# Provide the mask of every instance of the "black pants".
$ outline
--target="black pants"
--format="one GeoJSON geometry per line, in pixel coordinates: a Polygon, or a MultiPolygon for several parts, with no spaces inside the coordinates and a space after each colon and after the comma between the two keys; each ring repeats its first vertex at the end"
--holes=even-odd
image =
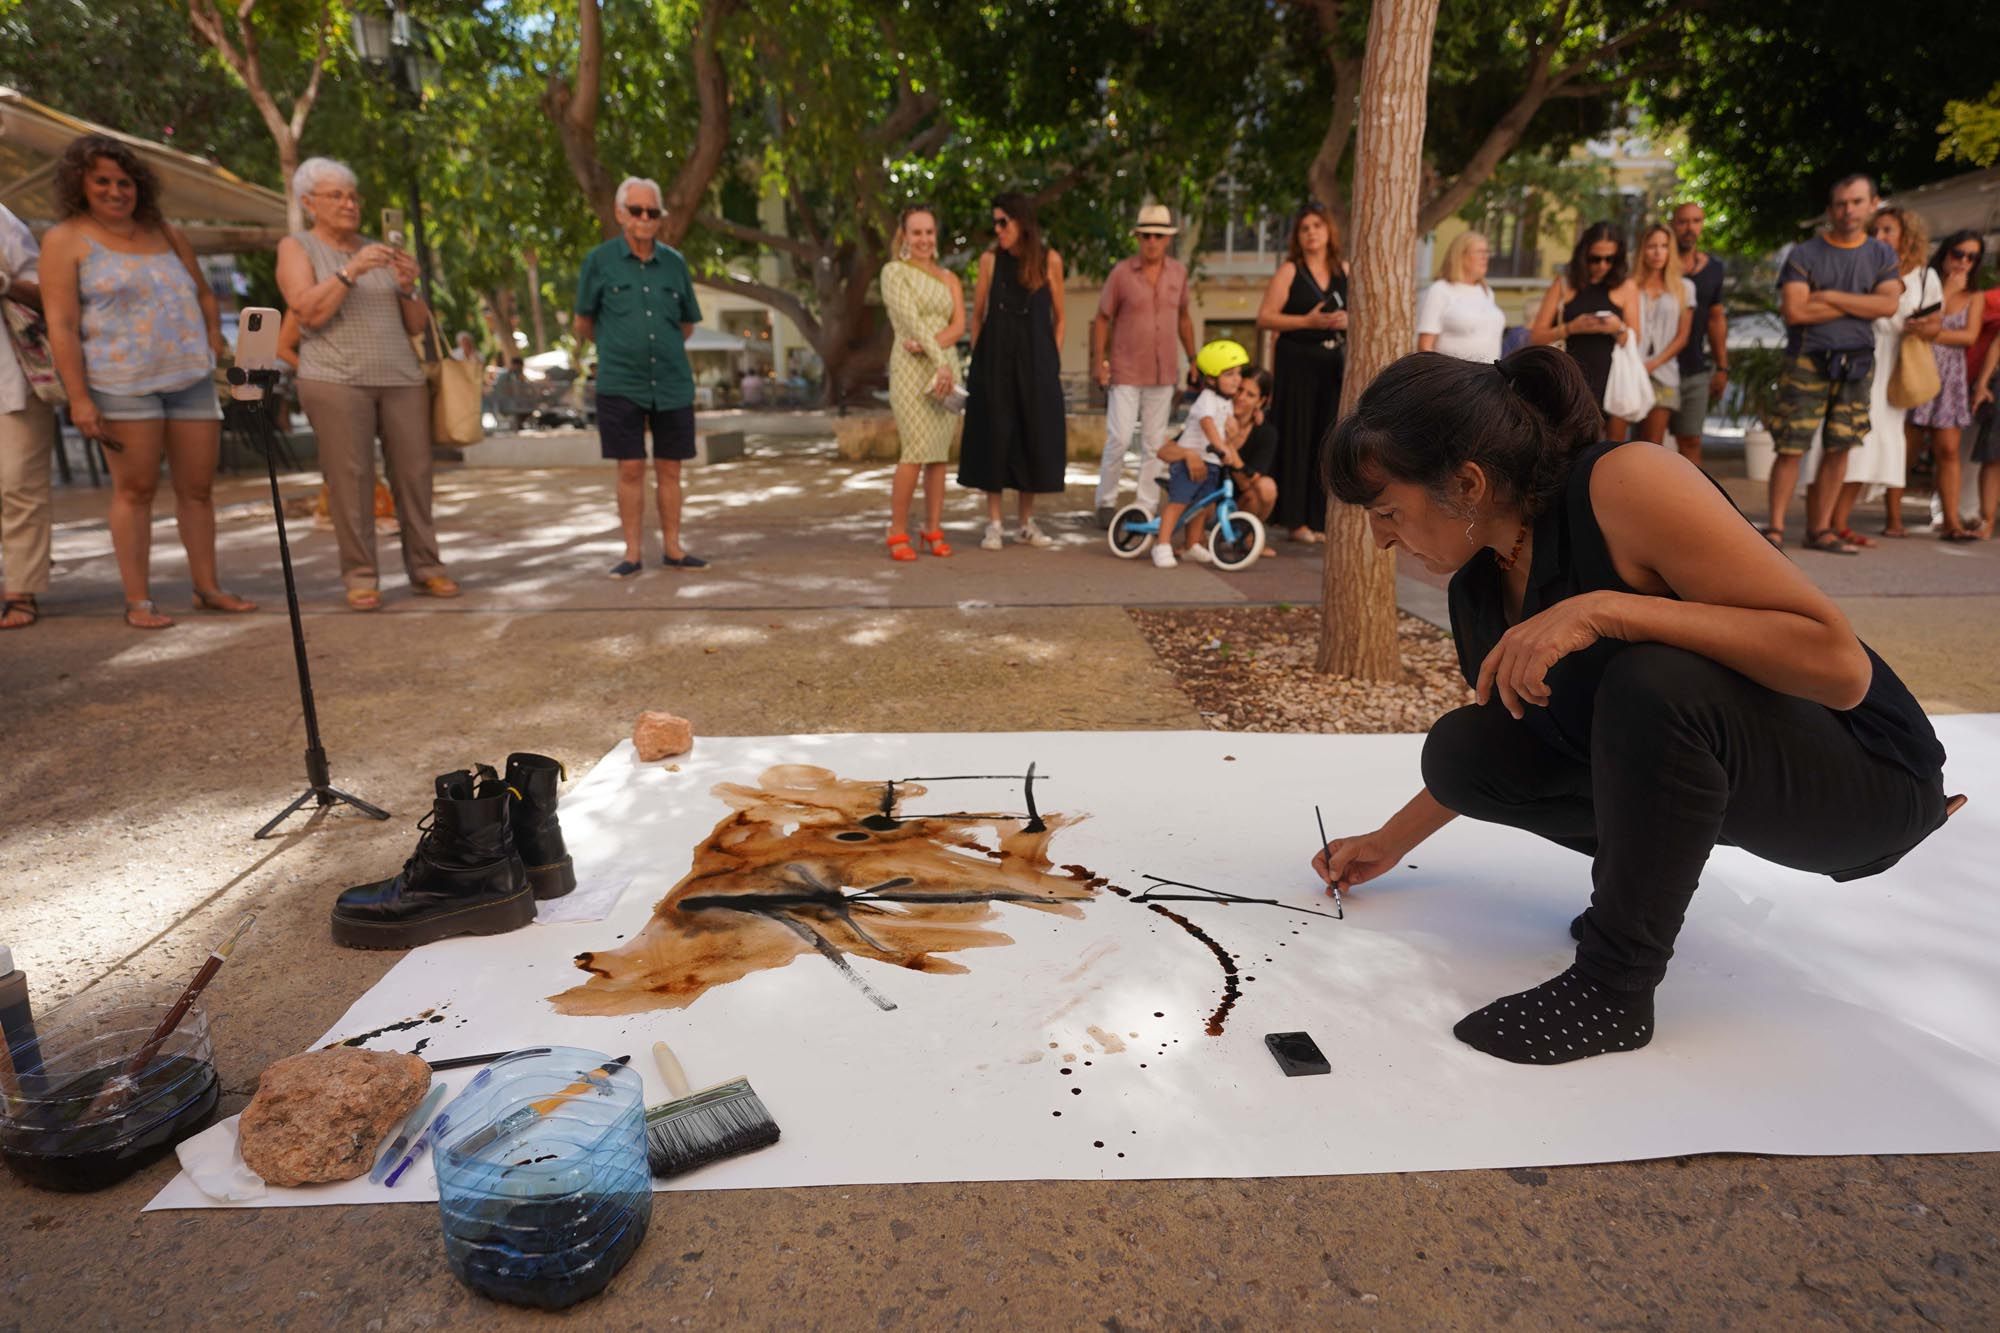
{"type": "Polygon", "coordinates": [[[1456,710],[1437,721],[1424,746],[1422,768],[1429,793],[1457,814],[1527,830],[1592,857],[1593,891],[1576,956],[1580,970],[1619,989],[1645,989],[1659,983],[1711,847],[1724,841],[1786,867],[1844,877],[1886,868],[1944,822],[1942,777],[1923,780],[1863,749],[1836,714],[1821,705],[1772,691],[1709,659],[1675,648],[1640,643],[1615,654],[1602,677],[1594,703],[1590,764],[1579,763],[1545,744],[1495,702],[1456,710]]]}

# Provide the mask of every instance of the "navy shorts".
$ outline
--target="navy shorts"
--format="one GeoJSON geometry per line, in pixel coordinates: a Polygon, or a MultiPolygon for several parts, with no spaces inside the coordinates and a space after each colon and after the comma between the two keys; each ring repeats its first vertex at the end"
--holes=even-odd
{"type": "Polygon", "coordinates": [[[649,424],[653,439],[653,457],[657,460],[688,461],[696,455],[695,413],[692,405],[677,408],[649,409],[621,396],[599,393],[597,401],[597,421],[603,458],[613,460],[644,460],[646,456],[645,434],[649,424]]]}
{"type": "Polygon", "coordinates": [[[1165,485],[1166,496],[1169,503],[1193,506],[1220,490],[1224,474],[1222,466],[1212,460],[1208,461],[1206,478],[1199,482],[1194,480],[1185,460],[1177,460],[1170,465],[1165,485]]]}

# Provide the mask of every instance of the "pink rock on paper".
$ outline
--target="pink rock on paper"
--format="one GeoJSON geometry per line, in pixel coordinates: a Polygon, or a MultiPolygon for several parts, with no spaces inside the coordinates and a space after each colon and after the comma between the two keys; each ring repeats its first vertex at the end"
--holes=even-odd
{"type": "Polygon", "coordinates": [[[688,720],[667,712],[650,710],[640,713],[634,730],[633,741],[641,762],[652,762],[687,752],[691,748],[693,739],[692,726],[688,720]]]}

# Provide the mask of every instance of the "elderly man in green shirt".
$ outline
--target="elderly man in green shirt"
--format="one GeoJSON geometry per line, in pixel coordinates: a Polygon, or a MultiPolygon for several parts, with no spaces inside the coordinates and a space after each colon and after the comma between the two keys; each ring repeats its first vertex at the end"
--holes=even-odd
{"type": "Polygon", "coordinates": [[[584,259],[579,276],[574,325],[579,340],[598,344],[597,413],[603,458],[617,461],[617,498],[625,545],[624,558],[609,573],[623,580],[642,572],[645,436],[650,425],[666,568],[699,569],[708,563],[681,545],[681,464],[695,455],[694,380],[684,343],[701,317],[688,265],[678,251],[659,242],[664,197],[656,181],[629,176],[617,187],[614,206],[623,234],[594,248],[584,259]]]}

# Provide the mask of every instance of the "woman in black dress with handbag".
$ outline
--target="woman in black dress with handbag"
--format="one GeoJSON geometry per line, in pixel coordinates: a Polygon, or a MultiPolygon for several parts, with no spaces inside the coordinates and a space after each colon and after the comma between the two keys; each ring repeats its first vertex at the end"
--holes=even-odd
{"type": "Polygon", "coordinates": [[[1288,531],[1296,542],[1324,542],[1326,499],[1318,465],[1319,449],[1336,418],[1341,394],[1348,313],[1348,275],[1333,222],[1324,205],[1312,201],[1296,215],[1291,229],[1287,258],[1268,285],[1256,320],[1259,329],[1276,331],[1272,417],[1278,429],[1279,446],[1272,475],[1279,491],[1271,523],[1288,531]]]}
{"type": "MultiPolygon", "coordinates": [[[[1593,400],[1603,409],[1613,355],[1619,343],[1636,334],[1640,319],[1638,285],[1630,279],[1624,240],[1607,221],[1586,228],[1574,249],[1570,263],[1546,291],[1529,336],[1533,345],[1560,343],[1581,370],[1593,400]]],[[[1630,424],[1621,418],[1606,416],[1604,437],[1620,441],[1626,438],[1630,424]]]]}
{"type": "Polygon", "coordinates": [[[1018,494],[1016,541],[1041,548],[1054,543],[1033,521],[1035,495],[1061,493],[1065,488],[1066,422],[1059,372],[1059,348],[1063,332],[1063,269],[1060,255],[1044,246],[1030,199],[1010,191],[993,203],[994,246],[980,256],[971,327],[973,345],[958,483],[986,493],[989,519],[980,547],[993,551],[1003,547],[1002,491],[1013,488],[1018,494]]]}

